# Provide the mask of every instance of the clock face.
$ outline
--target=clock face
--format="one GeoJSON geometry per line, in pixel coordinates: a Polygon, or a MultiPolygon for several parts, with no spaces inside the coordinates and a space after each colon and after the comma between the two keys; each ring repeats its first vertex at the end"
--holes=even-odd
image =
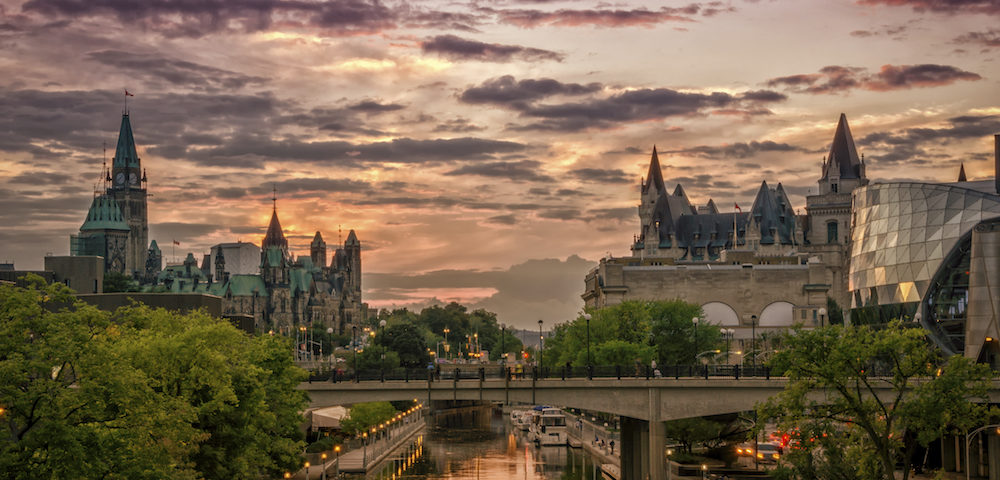
{"type": "Polygon", "coordinates": [[[132,185],[136,185],[138,181],[138,179],[135,173],[131,173],[129,176],[129,183],[132,185]]]}
{"type": "Polygon", "coordinates": [[[124,184],[125,182],[125,174],[120,172],[116,176],[116,183],[119,184],[124,184]]]}

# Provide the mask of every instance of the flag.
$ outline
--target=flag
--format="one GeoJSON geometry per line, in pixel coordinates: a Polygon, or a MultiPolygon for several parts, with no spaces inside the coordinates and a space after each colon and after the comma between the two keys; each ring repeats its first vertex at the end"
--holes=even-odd
{"type": "Polygon", "coordinates": [[[134,96],[134,95],[128,92],[126,88],[125,92],[125,96],[134,96]]]}
{"type": "Polygon", "coordinates": [[[173,240],[173,244],[179,246],[180,246],[180,242],[179,242],[175,240],[173,240]]]}
{"type": "Polygon", "coordinates": [[[741,211],[742,211],[738,204],[734,203],[735,209],[741,211]]]}

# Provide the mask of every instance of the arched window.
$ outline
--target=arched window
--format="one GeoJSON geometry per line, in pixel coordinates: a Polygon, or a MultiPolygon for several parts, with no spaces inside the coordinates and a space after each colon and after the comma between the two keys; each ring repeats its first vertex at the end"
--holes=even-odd
{"type": "Polygon", "coordinates": [[[829,221],[827,224],[827,244],[835,244],[839,243],[838,238],[838,221],[829,221]]]}
{"type": "Polygon", "coordinates": [[[767,327],[787,327],[792,325],[793,321],[793,306],[790,302],[778,301],[768,305],[761,313],[758,326],[767,327]]]}

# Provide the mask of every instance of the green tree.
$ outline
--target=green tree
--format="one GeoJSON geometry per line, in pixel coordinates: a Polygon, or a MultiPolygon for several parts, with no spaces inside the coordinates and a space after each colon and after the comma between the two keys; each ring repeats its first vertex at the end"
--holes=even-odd
{"type": "Polygon", "coordinates": [[[692,453],[693,447],[698,444],[708,447],[710,442],[721,438],[728,425],[723,423],[710,420],[703,417],[694,417],[665,422],[665,428],[666,436],[677,441],[683,446],[683,450],[688,453],[692,453]]]}
{"type": "Polygon", "coordinates": [[[691,364],[698,353],[716,348],[720,343],[720,331],[718,326],[702,321],[696,325],[692,319],[703,316],[701,308],[697,305],[678,300],[650,302],[648,307],[650,312],[651,334],[654,345],[656,345],[658,362],[661,365],[674,365],[691,364]]]}
{"type": "Polygon", "coordinates": [[[422,367],[430,361],[425,340],[420,328],[408,320],[387,325],[384,334],[380,333],[376,336],[376,342],[380,346],[375,348],[386,347],[398,356],[397,363],[409,368],[422,367]]]}
{"type": "Polygon", "coordinates": [[[372,427],[393,418],[398,412],[389,402],[367,402],[353,405],[350,410],[348,416],[341,420],[341,427],[346,434],[353,435],[357,435],[368,430],[372,427]]]}
{"type": "Polygon", "coordinates": [[[241,478],[274,477],[300,463],[302,409],[307,405],[304,393],[295,389],[304,373],[293,365],[289,346],[279,338],[246,336],[226,322],[199,312],[181,315],[139,306],[121,309],[112,315],[73,299],[69,290],[59,284],[47,286],[36,276],[23,288],[0,285],[0,404],[6,408],[2,421],[12,434],[0,437],[0,471],[15,472],[12,478],[241,478]]]}
{"type": "Polygon", "coordinates": [[[139,290],[139,284],[128,275],[114,271],[109,271],[104,274],[103,285],[103,292],[106,293],[131,292],[135,292],[139,290]]]}
{"type": "Polygon", "coordinates": [[[797,329],[783,339],[782,349],[771,360],[772,367],[789,378],[785,391],[760,406],[760,424],[773,420],[782,431],[797,432],[797,441],[802,453],[788,457],[792,477],[801,478],[845,478],[820,467],[833,461],[850,466],[853,477],[892,479],[895,466],[902,465],[902,479],[908,478],[915,449],[950,432],[956,433],[982,423],[989,415],[985,403],[990,385],[990,369],[961,356],[944,357],[927,343],[923,329],[908,328],[897,320],[880,329],[864,326],[830,326],[813,330],[797,329]],[[818,391],[827,392],[821,398],[813,394],[818,391]]]}

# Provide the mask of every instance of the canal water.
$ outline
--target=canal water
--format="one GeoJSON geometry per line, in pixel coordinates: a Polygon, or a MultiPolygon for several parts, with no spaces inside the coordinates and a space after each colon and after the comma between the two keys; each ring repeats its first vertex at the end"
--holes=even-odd
{"type": "Polygon", "coordinates": [[[526,437],[525,433],[513,428],[510,422],[494,416],[488,428],[429,428],[399,449],[378,468],[366,475],[344,476],[351,479],[408,480],[424,479],[473,480],[505,480],[509,479],[538,480],[596,480],[602,478],[599,468],[583,450],[562,446],[535,447],[526,437]]]}

